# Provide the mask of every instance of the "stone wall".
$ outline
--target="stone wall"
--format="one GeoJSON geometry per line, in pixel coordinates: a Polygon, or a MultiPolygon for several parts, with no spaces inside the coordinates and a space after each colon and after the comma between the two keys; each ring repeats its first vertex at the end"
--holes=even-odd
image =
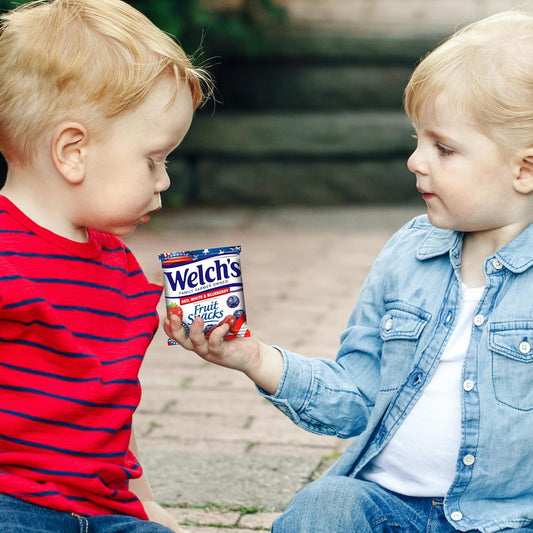
{"type": "MultiPolygon", "coordinates": [[[[458,26],[501,10],[527,6],[529,2],[505,0],[307,0],[277,0],[288,9],[289,17],[285,24],[267,28],[240,39],[216,41],[206,34],[207,56],[212,57],[220,102],[198,113],[188,136],[171,161],[172,185],[166,199],[169,204],[250,205],[328,205],[362,203],[406,203],[417,199],[413,178],[406,168],[406,159],[414,147],[411,127],[402,111],[402,94],[410,73],[418,60],[458,26]]],[[[223,11],[239,8],[243,0],[202,0],[210,8],[223,11]]]]}
{"type": "Polygon", "coordinates": [[[327,32],[301,31],[294,29],[258,36],[253,43],[210,43],[213,49],[223,50],[214,70],[220,102],[198,113],[188,135],[170,161],[172,187],[165,199],[173,205],[190,204],[240,205],[285,205],[289,204],[330,205],[366,202],[408,202],[417,198],[412,177],[406,167],[406,160],[414,146],[411,127],[402,110],[403,89],[415,63],[435,42],[435,38],[374,38],[327,32]]]}

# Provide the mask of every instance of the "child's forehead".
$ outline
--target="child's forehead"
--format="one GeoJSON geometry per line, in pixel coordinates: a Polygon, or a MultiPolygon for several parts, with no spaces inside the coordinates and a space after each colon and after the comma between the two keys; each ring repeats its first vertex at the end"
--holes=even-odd
{"type": "Polygon", "coordinates": [[[113,117],[106,119],[103,126],[104,134],[111,136],[115,135],[119,136],[123,134],[141,139],[146,143],[155,146],[160,146],[162,151],[168,150],[174,147],[188,129],[192,120],[193,112],[193,104],[191,91],[187,83],[180,83],[176,91],[176,82],[170,78],[156,83],[139,105],[132,109],[124,111],[113,117]]]}
{"type": "Polygon", "coordinates": [[[141,119],[149,123],[167,120],[184,108],[188,109],[191,105],[192,97],[189,85],[184,80],[177,80],[172,76],[164,76],[160,78],[149,90],[144,98],[134,107],[123,111],[115,116],[118,118],[122,117],[126,118],[141,119]]]}
{"type": "Polygon", "coordinates": [[[428,120],[447,121],[452,120],[473,121],[473,117],[472,108],[469,104],[465,91],[452,84],[448,85],[442,85],[427,91],[415,99],[409,113],[411,121],[415,124],[428,120]]]}

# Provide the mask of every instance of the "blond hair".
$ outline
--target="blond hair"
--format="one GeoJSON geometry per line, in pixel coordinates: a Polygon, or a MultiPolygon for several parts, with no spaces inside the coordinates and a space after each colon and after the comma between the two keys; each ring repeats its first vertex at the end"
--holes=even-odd
{"type": "Polygon", "coordinates": [[[406,112],[415,125],[424,106],[432,105],[439,93],[445,93],[450,105],[467,116],[506,152],[533,146],[533,14],[519,11],[507,11],[489,17],[462,28],[422,60],[413,73],[405,91],[404,102],[406,112]]]}
{"type": "Polygon", "coordinates": [[[176,77],[176,95],[183,80],[190,86],[195,109],[209,93],[209,75],[202,68],[195,68],[181,47],[169,36],[133,7],[120,0],[39,0],[22,5],[0,17],[0,150],[7,159],[24,164],[34,156],[38,140],[53,124],[66,119],[86,120],[95,127],[99,119],[112,117],[141,103],[154,85],[164,74],[176,77]]]}

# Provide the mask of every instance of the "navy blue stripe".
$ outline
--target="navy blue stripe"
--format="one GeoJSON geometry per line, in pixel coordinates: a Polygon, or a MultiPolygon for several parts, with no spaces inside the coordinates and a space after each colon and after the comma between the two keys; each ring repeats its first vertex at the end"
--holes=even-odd
{"type": "MultiPolygon", "coordinates": [[[[61,493],[57,491],[53,491],[31,492],[27,491],[23,494],[28,497],[36,498],[50,496],[60,496],[60,497],[68,500],[77,501],[89,502],[94,503],[90,499],[79,496],[66,495],[61,493]]],[[[130,503],[139,501],[137,497],[130,498],[126,499],[117,499],[115,498],[119,491],[116,490],[108,497],[119,503],[130,503]]]]}
{"type": "Polygon", "coordinates": [[[110,248],[106,246],[102,246],[102,250],[112,253],[120,252],[124,252],[127,254],[132,252],[126,247],[122,246],[120,246],[116,248],[110,248]]]}
{"type": "Polygon", "coordinates": [[[98,377],[92,378],[73,378],[58,374],[35,370],[6,363],[0,363],[0,367],[3,367],[29,374],[37,375],[51,378],[67,382],[80,383],[97,382],[105,386],[117,384],[124,384],[137,385],[139,380],[129,380],[121,379],[105,381],[98,377]]]}
{"type": "MultiPolygon", "coordinates": [[[[21,469],[36,473],[41,474],[59,477],[65,477],[89,479],[97,479],[105,486],[111,490],[107,482],[98,474],[85,473],[65,471],[52,470],[37,468],[33,468],[19,465],[15,465],[17,469],[21,469]]],[[[67,496],[55,491],[45,491],[47,492],[30,493],[35,496],[39,496],[57,494],[72,500],[77,500],[90,501],[82,497],[67,496]]],[[[118,494],[118,490],[115,489],[108,497],[113,499],[118,494]]],[[[1,473],[12,475],[17,475],[4,470],[0,470],[1,473]]]]}
{"type": "Polygon", "coordinates": [[[31,393],[65,401],[95,408],[106,408],[123,409],[131,411],[135,411],[136,407],[135,405],[102,403],[90,402],[88,401],[50,393],[37,389],[25,387],[19,387],[4,385],[0,385],[0,389],[22,392],[31,393]]]}
{"type": "Polygon", "coordinates": [[[26,326],[31,326],[36,324],[49,329],[66,331],[75,337],[104,342],[109,343],[125,343],[142,338],[147,338],[151,341],[152,335],[148,333],[143,333],[129,337],[120,338],[112,337],[104,337],[86,333],[76,332],[71,330],[65,326],[61,325],[55,325],[44,322],[40,320],[35,320],[27,322],[14,320],[8,322],[12,322],[26,326]]]}
{"type": "Polygon", "coordinates": [[[11,304],[8,304],[4,305],[4,309],[11,309],[21,307],[25,305],[30,305],[34,303],[38,303],[45,302],[47,301],[43,298],[34,298],[26,300],[25,300],[11,304]]]}
{"type": "MultiPolygon", "coordinates": [[[[75,501],[85,502],[89,502],[94,503],[90,499],[82,497],[65,495],[58,491],[47,491],[35,492],[25,491],[23,494],[26,499],[31,498],[41,498],[49,496],[59,496],[64,499],[75,501]]],[[[13,475],[4,471],[3,473],[13,475]]]]}
{"type": "Polygon", "coordinates": [[[90,499],[78,496],[65,495],[57,491],[45,491],[37,493],[25,493],[34,498],[52,496],[59,496],[62,498],[73,501],[85,502],[89,502],[94,503],[90,499]]]}
{"type": "Polygon", "coordinates": [[[25,467],[26,469],[34,472],[38,472],[44,474],[56,476],[70,477],[91,478],[103,480],[98,474],[81,473],[73,472],[65,472],[54,470],[50,470],[34,468],[25,467]]]}
{"type": "MultiPolygon", "coordinates": [[[[139,315],[131,316],[131,317],[115,312],[107,311],[99,309],[80,306],[72,306],[47,304],[54,309],[65,311],[79,311],[102,316],[116,317],[126,321],[133,321],[143,319],[149,317],[154,317],[158,315],[156,311],[139,315]]],[[[16,308],[35,303],[43,302],[47,303],[44,298],[34,298],[32,299],[24,300],[14,303],[5,305],[4,308],[9,309],[16,308]]]]}
{"type": "Polygon", "coordinates": [[[13,234],[18,235],[20,234],[31,235],[31,236],[36,235],[34,233],[30,231],[18,230],[10,230],[0,229],[0,233],[9,234],[13,234]]]}
{"type": "MultiPolygon", "coordinates": [[[[15,344],[32,347],[63,356],[73,358],[94,358],[96,355],[89,353],[81,353],[65,352],[53,349],[46,345],[22,339],[7,339],[0,337],[0,343],[11,344],[15,344]]],[[[110,365],[123,362],[130,359],[138,359],[143,360],[144,356],[141,354],[134,354],[125,357],[110,361],[100,361],[100,364],[105,365],[110,365]]]]}
{"type": "MultiPolygon", "coordinates": [[[[44,469],[40,468],[35,468],[16,464],[18,465],[14,465],[15,468],[29,471],[47,475],[59,476],[68,477],[91,478],[99,479],[103,481],[101,477],[97,474],[84,473],[64,471],[44,469]]],[[[16,475],[11,472],[8,472],[4,470],[0,470],[1,473],[16,475]]]]}
{"type": "Polygon", "coordinates": [[[94,358],[94,354],[88,353],[82,353],[66,352],[54,349],[46,345],[30,341],[23,339],[7,339],[0,337],[0,343],[11,344],[15,344],[32,347],[40,349],[63,356],[73,358],[94,358]]]}
{"type": "Polygon", "coordinates": [[[131,317],[115,312],[98,309],[79,306],[53,305],[51,305],[54,309],[70,311],[79,311],[102,316],[116,317],[126,321],[132,321],[144,319],[148,317],[157,317],[157,312],[153,311],[149,313],[145,313],[140,315],[131,316],[131,317]]]}
{"type": "MultiPolygon", "coordinates": [[[[36,468],[19,465],[15,465],[15,468],[47,475],[78,478],[91,479],[99,479],[103,485],[110,489],[108,482],[98,474],[85,473],[65,471],[60,471],[36,468]]],[[[37,497],[42,497],[52,495],[58,495],[71,500],[90,501],[92,500],[81,497],[65,495],[57,491],[41,491],[39,492],[26,492],[27,495],[37,497]]],[[[15,473],[1,469],[0,470],[0,474],[14,476],[18,476],[15,473]]],[[[127,502],[136,501],[137,497],[119,500],[115,500],[121,502],[127,502]]],[[[107,497],[114,498],[118,495],[118,490],[116,489],[107,497]]],[[[132,479],[131,473],[128,472],[127,479],[132,479]]],[[[125,488],[128,488],[128,482],[124,483],[125,488]]]]}
{"type": "Polygon", "coordinates": [[[116,288],[98,284],[84,281],[80,281],[51,278],[29,278],[24,276],[17,275],[13,276],[0,277],[0,281],[11,281],[21,279],[36,283],[59,284],[64,284],[68,285],[81,286],[117,293],[127,299],[134,299],[142,296],[160,294],[160,290],[146,291],[140,293],[129,295],[116,288]]]}
{"type": "Polygon", "coordinates": [[[95,335],[79,333],[75,332],[71,332],[74,336],[87,339],[106,342],[115,343],[125,343],[141,338],[147,338],[150,340],[152,339],[153,335],[146,333],[139,334],[131,337],[119,338],[110,338],[97,336],[95,335]]]}
{"type": "Polygon", "coordinates": [[[118,272],[127,273],[126,269],[121,267],[108,265],[101,262],[74,256],[58,254],[25,253],[13,251],[6,251],[4,252],[0,252],[0,256],[11,257],[16,256],[26,258],[38,258],[54,260],[60,260],[90,264],[103,267],[109,270],[120,271],[118,272]]]}
{"type": "Polygon", "coordinates": [[[101,427],[85,426],[77,424],[64,422],[55,421],[11,410],[4,409],[0,409],[0,412],[17,417],[55,426],[66,427],[77,430],[95,432],[103,432],[113,434],[126,430],[130,430],[132,426],[128,424],[118,429],[101,427]]]}
{"type": "Polygon", "coordinates": [[[51,451],[69,454],[69,455],[81,457],[107,458],[116,457],[123,457],[125,453],[121,452],[106,453],[82,452],[44,444],[11,437],[0,434],[0,439],[10,442],[12,442],[23,445],[40,449],[45,449],[51,451]]]}
{"type": "MultiPolygon", "coordinates": [[[[128,277],[133,277],[144,273],[141,268],[130,272],[125,268],[114,266],[98,261],[74,256],[59,254],[26,253],[14,251],[6,251],[0,252],[0,256],[10,257],[14,256],[32,258],[38,258],[78,262],[100,266],[106,269],[111,270],[118,271],[128,275],[128,277]]],[[[102,247],[102,250],[109,253],[124,253],[129,254],[133,253],[129,249],[121,247],[117,248],[112,248],[102,247]]],[[[20,230],[4,230],[0,229],[0,233],[11,234],[21,234],[33,236],[36,234],[32,232],[20,230]]]]}
{"type": "MultiPolygon", "coordinates": [[[[73,501],[83,502],[90,501],[92,501],[87,498],[81,497],[82,496],[77,496],[67,495],[61,494],[62,497],[68,500],[73,501]]],[[[95,503],[93,502],[92,502],[90,503],[95,503]]]]}
{"type": "Polygon", "coordinates": [[[101,366],[107,366],[115,364],[119,364],[129,360],[132,359],[137,359],[141,360],[145,359],[143,355],[131,355],[133,356],[129,356],[121,358],[111,361],[100,361],[101,366]]]}
{"type": "MultiPolygon", "coordinates": [[[[95,358],[95,355],[90,353],[83,353],[65,352],[54,349],[46,345],[22,339],[7,339],[0,337],[0,343],[28,346],[59,355],[61,356],[78,359],[87,358],[95,358]]],[[[143,356],[140,354],[134,354],[122,359],[123,360],[138,358],[142,360],[143,356]]],[[[101,362],[101,364],[114,364],[121,361],[119,360],[110,361],[106,363],[101,362]]]]}

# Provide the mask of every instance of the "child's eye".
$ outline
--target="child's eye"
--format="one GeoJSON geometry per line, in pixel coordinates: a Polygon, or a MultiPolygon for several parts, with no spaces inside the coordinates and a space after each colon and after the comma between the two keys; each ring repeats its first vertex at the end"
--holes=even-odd
{"type": "Polygon", "coordinates": [[[435,142],[435,147],[438,151],[441,156],[448,156],[452,154],[453,154],[453,150],[438,142],[435,142]]]}

